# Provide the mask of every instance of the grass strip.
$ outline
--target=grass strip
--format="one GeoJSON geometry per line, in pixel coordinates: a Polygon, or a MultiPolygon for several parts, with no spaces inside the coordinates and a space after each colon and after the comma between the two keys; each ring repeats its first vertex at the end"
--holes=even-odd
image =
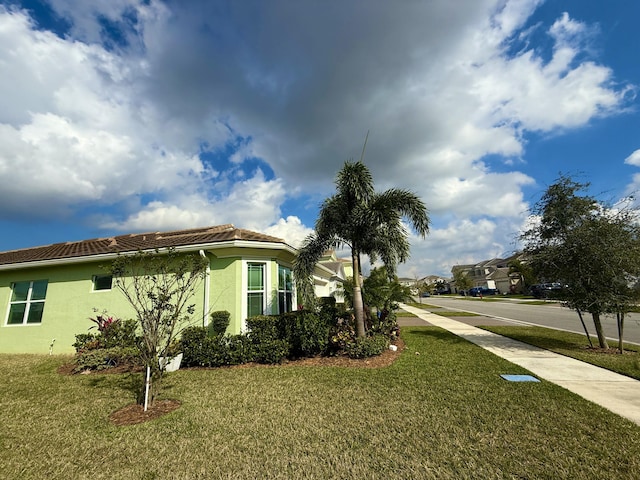
{"type": "MultiPolygon", "coordinates": [[[[607,351],[590,348],[585,335],[540,327],[508,326],[481,326],[480,328],[561,354],[640,380],[640,361],[639,346],[631,344],[625,344],[625,354],[616,353],[617,342],[609,342],[611,349],[607,351]]],[[[594,345],[598,344],[594,338],[594,345]]]]}
{"type": "Polygon", "coordinates": [[[421,303],[414,302],[410,303],[407,303],[408,306],[411,306],[417,308],[432,310],[433,309],[440,309],[444,307],[442,307],[425,303],[421,303]]]}
{"type": "Polygon", "coordinates": [[[501,373],[522,374],[529,372],[437,327],[406,327],[401,332],[407,348],[391,367],[376,369],[325,367],[275,367],[181,370],[167,376],[165,396],[182,401],[180,409],[158,419],[129,427],[116,427],[107,420],[111,412],[133,401],[138,376],[110,374],[61,376],[55,370],[68,359],[53,356],[0,355],[0,432],[0,469],[4,478],[38,479],[223,478],[245,479],[334,478],[406,478],[429,479],[527,478],[579,479],[602,478],[635,479],[640,468],[640,427],[549,382],[514,383],[501,380],[501,373]]]}
{"type": "Polygon", "coordinates": [[[469,317],[484,316],[479,314],[471,312],[461,311],[438,311],[437,315],[445,317],[469,317]]]}

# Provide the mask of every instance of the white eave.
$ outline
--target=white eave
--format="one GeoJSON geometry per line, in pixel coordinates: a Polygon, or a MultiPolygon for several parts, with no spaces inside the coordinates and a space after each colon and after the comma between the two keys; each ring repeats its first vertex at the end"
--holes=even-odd
{"type": "MultiPolygon", "coordinates": [[[[172,249],[178,252],[186,252],[204,250],[211,251],[226,248],[241,247],[258,249],[283,250],[293,255],[297,255],[297,250],[285,243],[273,242],[265,242],[246,240],[233,240],[229,241],[169,247],[162,247],[157,250],[161,253],[172,249]]],[[[5,271],[23,269],[85,263],[115,259],[120,255],[134,255],[139,251],[127,251],[125,252],[119,252],[96,254],[73,257],[69,257],[13,263],[0,265],[0,271],[5,271]]],[[[144,252],[155,252],[155,248],[140,250],[144,252]]]]}

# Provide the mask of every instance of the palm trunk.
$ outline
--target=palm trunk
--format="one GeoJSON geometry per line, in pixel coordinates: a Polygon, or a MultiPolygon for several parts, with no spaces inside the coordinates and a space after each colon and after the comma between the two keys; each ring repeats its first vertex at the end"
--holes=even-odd
{"type": "Polygon", "coordinates": [[[617,317],[618,335],[618,348],[620,353],[623,354],[624,352],[623,340],[624,318],[625,315],[624,312],[617,312],[616,317],[617,317]]]}
{"type": "Polygon", "coordinates": [[[359,255],[357,251],[352,251],[353,277],[354,286],[353,293],[353,300],[354,312],[356,327],[356,334],[359,339],[365,337],[364,308],[363,300],[360,281],[360,270],[359,255]]]}
{"type": "Polygon", "coordinates": [[[592,313],[592,316],[600,348],[607,349],[609,348],[609,346],[603,331],[603,328],[601,322],[599,313],[592,313]]]}

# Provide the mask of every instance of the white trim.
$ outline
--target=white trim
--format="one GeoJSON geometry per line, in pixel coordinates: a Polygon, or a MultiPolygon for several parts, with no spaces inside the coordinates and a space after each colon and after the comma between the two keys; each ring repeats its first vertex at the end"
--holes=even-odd
{"type": "Polygon", "coordinates": [[[206,327],[209,325],[210,293],[210,285],[211,269],[210,267],[211,261],[207,255],[206,255],[205,251],[201,249],[199,252],[200,256],[207,261],[206,267],[204,283],[204,292],[203,315],[203,326],[206,327]]]}
{"type": "Polygon", "coordinates": [[[27,322],[31,308],[34,303],[43,304],[43,311],[46,300],[46,292],[45,294],[45,298],[33,300],[32,298],[33,292],[33,287],[34,283],[44,281],[47,283],[46,287],[48,290],[48,279],[39,279],[37,280],[30,280],[13,282],[11,283],[9,300],[5,318],[4,326],[6,327],[38,325],[42,325],[42,318],[37,322],[29,323],[27,322]],[[21,323],[15,323],[9,324],[8,321],[11,314],[11,307],[18,304],[25,304],[25,310],[23,314],[23,318],[21,323]],[[17,283],[29,283],[26,300],[22,301],[16,300],[12,300],[14,290],[17,283]]]}
{"type": "Polygon", "coordinates": [[[98,293],[111,292],[113,289],[113,275],[107,274],[100,274],[96,275],[92,275],[91,280],[91,288],[90,293],[98,293]],[[112,279],[111,287],[107,289],[97,289],[95,288],[96,282],[96,278],[99,277],[111,277],[112,279]]]}
{"type": "Polygon", "coordinates": [[[271,288],[271,269],[273,262],[272,258],[246,257],[241,260],[242,269],[241,276],[242,287],[241,290],[241,333],[248,331],[246,321],[248,314],[248,264],[253,263],[264,264],[264,285],[263,308],[263,312],[267,315],[271,313],[273,307],[270,296],[271,288]]]}

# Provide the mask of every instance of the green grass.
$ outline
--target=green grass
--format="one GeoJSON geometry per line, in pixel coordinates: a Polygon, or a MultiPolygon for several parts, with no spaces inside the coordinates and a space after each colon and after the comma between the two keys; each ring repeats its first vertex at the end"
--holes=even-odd
{"type": "Polygon", "coordinates": [[[424,303],[411,302],[406,305],[411,306],[417,308],[432,310],[435,309],[439,309],[444,308],[439,306],[424,303]]]}
{"type": "Polygon", "coordinates": [[[66,358],[22,355],[1,355],[0,386],[0,471],[3,478],[40,479],[114,479],[305,478],[476,479],[480,478],[633,479],[640,470],[640,427],[549,382],[514,383],[501,380],[499,373],[527,373],[514,365],[437,327],[403,328],[407,348],[391,367],[377,369],[322,367],[271,367],[206,370],[180,370],[166,378],[166,397],[182,401],[180,409],[156,420],[128,427],[116,427],[108,422],[109,413],[132,402],[135,379],[128,375],[93,375],[59,376],[55,370],[66,358]]]}
{"type": "Polygon", "coordinates": [[[437,315],[445,317],[468,317],[483,316],[481,315],[476,313],[463,311],[442,311],[437,313],[437,315]]]}
{"type": "MultiPolygon", "coordinates": [[[[541,327],[499,326],[483,326],[484,329],[533,345],[593,364],[624,375],[640,380],[640,358],[639,345],[625,344],[626,351],[624,355],[616,353],[605,353],[588,349],[589,343],[584,335],[541,327]]],[[[612,348],[617,348],[617,342],[608,342],[612,348]]],[[[598,345],[597,341],[594,336],[593,342],[594,346],[598,345]]]]}

